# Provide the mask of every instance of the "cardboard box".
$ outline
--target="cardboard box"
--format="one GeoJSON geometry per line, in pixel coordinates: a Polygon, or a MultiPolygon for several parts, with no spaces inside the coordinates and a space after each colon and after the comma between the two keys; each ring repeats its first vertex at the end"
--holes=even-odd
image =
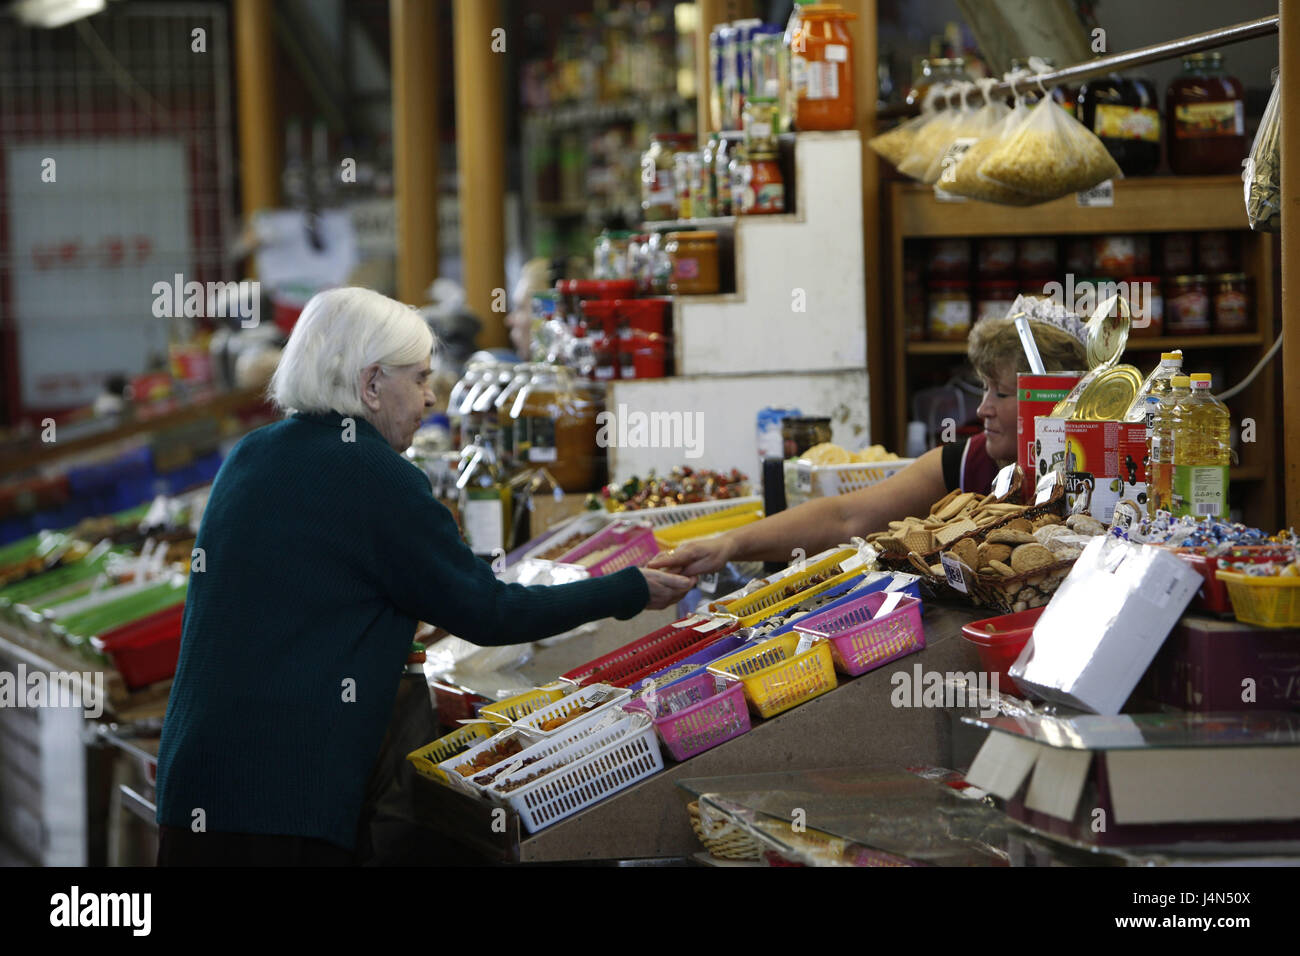
{"type": "Polygon", "coordinates": [[[1079,372],[1061,372],[1041,375],[1030,373],[1020,373],[1017,377],[1017,462],[1025,473],[1027,494],[1031,494],[1035,484],[1039,457],[1036,452],[1035,417],[1049,415],[1054,406],[1068,395],[1083,373],[1079,372]]]}
{"type": "Polygon", "coordinates": [[[1147,489],[1145,466],[1146,437],[1144,424],[1112,421],[1067,421],[1065,425],[1065,464],[1067,507],[1070,511],[1085,510],[1104,523],[1111,523],[1115,506],[1120,500],[1129,499],[1145,506],[1147,489]]]}
{"type": "Polygon", "coordinates": [[[1108,536],[1098,536],[1088,544],[1038,620],[1031,639],[1009,671],[1016,683],[1048,700],[1099,714],[1118,714],[1200,586],[1201,577],[1170,551],[1152,546],[1134,544],[1108,536]]]}

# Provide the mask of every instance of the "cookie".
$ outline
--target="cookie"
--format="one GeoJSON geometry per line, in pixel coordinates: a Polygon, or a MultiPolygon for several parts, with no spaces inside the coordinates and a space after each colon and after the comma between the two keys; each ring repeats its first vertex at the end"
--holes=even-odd
{"type": "Polygon", "coordinates": [[[994,561],[1007,562],[1011,556],[1012,550],[1011,546],[1003,543],[985,542],[982,546],[984,557],[984,563],[990,563],[994,561]]]}
{"type": "Polygon", "coordinates": [[[906,534],[902,540],[907,549],[921,554],[927,554],[936,549],[935,537],[928,531],[917,529],[906,534]]]}
{"type": "Polygon", "coordinates": [[[1036,530],[1044,526],[1051,525],[1059,525],[1063,523],[1057,515],[1051,514],[1046,514],[1037,518],[1032,521],[1033,528],[1036,530]]]}
{"type": "Polygon", "coordinates": [[[1038,542],[1032,534],[1023,531],[1001,528],[989,533],[988,542],[1012,545],[1022,545],[1038,542]]]}
{"type": "Polygon", "coordinates": [[[971,539],[967,538],[956,542],[949,553],[974,570],[979,564],[978,545],[971,539]]]}
{"type": "Polygon", "coordinates": [[[1004,577],[1010,577],[1016,574],[1015,569],[1000,561],[991,561],[989,566],[1004,577]]]}
{"type": "Polygon", "coordinates": [[[946,547],[964,535],[977,530],[978,526],[974,522],[968,519],[963,519],[947,525],[935,533],[935,537],[940,547],[946,547]]]}
{"type": "Polygon", "coordinates": [[[1031,533],[1033,529],[1032,523],[1029,520],[1022,517],[1018,517],[1013,519],[1003,526],[1004,529],[1021,531],[1025,533],[1031,533]]]}
{"type": "Polygon", "coordinates": [[[1107,528],[1100,522],[1091,516],[1082,514],[1073,514],[1066,519],[1065,524],[1077,532],[1094,536],[1104,534],[1107,528]]]}
{"type": "Polygon", "coordinates": [[[1035,542],[1021,545],[1012,552],[1010,565],[1019,574],[1056,563],[1056,559],[1050,550],[1035,542]]]}

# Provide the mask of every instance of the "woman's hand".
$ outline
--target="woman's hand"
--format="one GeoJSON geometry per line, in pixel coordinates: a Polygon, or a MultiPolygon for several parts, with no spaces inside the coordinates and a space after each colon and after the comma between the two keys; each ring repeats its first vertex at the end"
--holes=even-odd
{"type": "Polygon", "coordinates": [[[644,568],[642,572],[648,585],[650,597],[645,608],[657,610],[671,607],[680,601],[696,584],[695,578],[644,568]]]}
{"type": "Polygon", "coordinates": [[[689,543],[668,552],[662,552],[648,563],[648,567],[694,576],[718,571],[732,559],[735,549],[729,537],[725,535],[689,543]]]}

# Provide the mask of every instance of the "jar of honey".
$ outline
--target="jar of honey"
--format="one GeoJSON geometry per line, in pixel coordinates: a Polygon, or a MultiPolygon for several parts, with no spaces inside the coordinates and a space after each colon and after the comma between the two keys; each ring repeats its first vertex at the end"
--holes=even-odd
{"type": "Polygon", "coordinates": [[[697,231],[693,232],[669,232],[666,237],[666,251],[672,263],[672,269],[669,289],[674,295],[717,294],[720,290],[720,277],[718,247],[718,233],[714,231],[697,231]]]}
{"type": "Polygon", "coordinates": [[[1249,331],[1252,325],[1250,278],[1246,273],[1226,273],[1212,277],[1213,328],[1216,333],[1237,333],[1249,331]]]}
{"type": "Polygon", "coordinates": [[[791,80],[795,106],[794,126],[800,131],[852,129],[856,125],[853,70],[853,45],[847,24],[858,17],[835,3],[799,5],[794,28],[790,33],[791,80]]]}
{"type": "Polygon", "coordinates": [[[1166,92],[1166,118],[1168,159],[1171,170],[1178,175],[1225,175],[1239,172],[1248,147],[1245,132],[1244,91],[1241,82],[1224,71],[1221,52],[1188,54],[1183,60],[1183,74],[1171,83],[1166,92]]]}
{"type": "Polygon", "coordinates": [[[527,383],[517,392],[510,414],[514,435],[513,447],[516,459],[521,466],[544,467],[566,493],[592,491],[598,480],[598,459],[596,445],[596,408],[579,393],[571,372],[563,366],[540,364],[535,366],[527,383]]]}

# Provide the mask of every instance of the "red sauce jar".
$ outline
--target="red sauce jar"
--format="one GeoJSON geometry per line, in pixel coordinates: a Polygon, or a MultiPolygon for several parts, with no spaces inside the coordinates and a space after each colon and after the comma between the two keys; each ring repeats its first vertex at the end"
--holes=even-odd
{"type": "Polygon", "coordinates": [[[1216,333],[1237,333],[1250,331],[1252,323],[1251,307],[1252,302],[1250,277],[1243,273],[1226,273],[1212,277],[1213,327],[1216,333]]]}
{"type": "Polygon", "coordinates": [[[1171,277],[1166,281],[1164,301],[1167,333],[1171,335],[1205,334],[1211,332],[1211,306],[1208,277],[1204,273],[1171,277]]]}
{"type": "Polygon", "coordinates": [[[1233,236],[1224,231],[1207,231],[1197,234],[1197,268],[1200,272],[1216,274],[1234,271],[1238,266],[1238,258],[1233,236]]]}
{"type": "Polygon", "coordinates": [[[1183,275],[1193,271],[1196,242],[1193,233],[1170,233],[1163,236],[1160,245],[1160,272],[1165,275],[1183,275]]]}
{"type": "Polygon", "coordinates": [[[965,239],[934,239],[929,246],[929,257],[927,265],[927,274],[932,279],[967,279],[971,268],[971,242],[965,239]]]}
{"type": "Polygon", "coordinates": [[[1052,277],[1057,273],[1057,243],[1055,237],[1027,237],[1019,240],[1017,248],[1017,268],[1020,275],[1026,278],[1052,277]]]}
{"type": "Polygon", "coordinates": [[[990,280],[1005,279],[1015,274],[1017,262],[1017,245],[1014,238],[984,238],[977,241],[977,268],[978,278],[982,280],[990,280]]]}
{"type": "Polygon", "coordinates": [[[1166,119],[1168,159],[1171,170],[1178,175],[1221,175],[1238,173],[1248,150],[1245,131],[1244,94],[1241,82],[1224,71],[1222,54],[1218,52],[1188,54],[1183,60],[1184,73],[1171,83],[1166,92],[1166,119]]]}
{"type": "Polygon", "coordinates": [[[972,308],[969,282],[964,280],[932,280],[928,286],[927,330],[929,339],[947,341],[965,341],[968,336],[972,322],[972,308]]]}

